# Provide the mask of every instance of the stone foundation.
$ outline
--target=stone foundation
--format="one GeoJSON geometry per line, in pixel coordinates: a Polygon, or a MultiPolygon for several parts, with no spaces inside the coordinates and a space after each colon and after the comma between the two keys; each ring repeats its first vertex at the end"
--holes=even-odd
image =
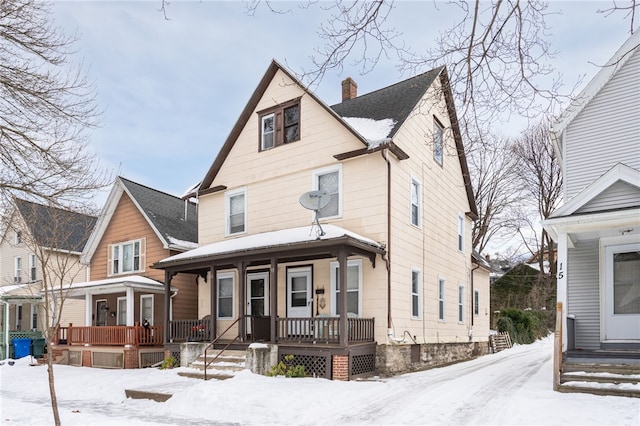
{"type": "Polygon", "coordinates": [[[378,345],[376,352],[376,369],[378,374],[382,376],[389,376],[438,367],[473,359],[489,353],[489,341],[484,342],[416,344],[412,345],[401,344],[395,345],[378,345]]]}

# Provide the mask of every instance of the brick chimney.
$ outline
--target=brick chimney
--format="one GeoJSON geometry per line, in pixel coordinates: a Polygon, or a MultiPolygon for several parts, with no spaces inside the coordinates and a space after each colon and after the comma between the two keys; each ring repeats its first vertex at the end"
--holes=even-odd
{"type": "Polygon", "coordinates": [[[351,77],[347,77],[346,79],[342,81],[342,101],[353,99],[357,97],[357,85],[351,77]]]}

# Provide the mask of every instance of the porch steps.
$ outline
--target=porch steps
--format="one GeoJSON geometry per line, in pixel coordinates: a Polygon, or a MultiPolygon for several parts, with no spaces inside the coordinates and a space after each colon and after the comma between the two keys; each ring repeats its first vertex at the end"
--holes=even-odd
{"type": "MultiPolygon", "coordinates": [[[[246,368],[246,351],[242,350],[227,350],[223,351],[218,349],[212,349],[207,351],[207,362],[209,362],[217,356],[219,357],[206,368],[207,380],[211,379],[222,380],[228,379],[234,377],[236,373],[246,368]]],[[[180,376],[200,379],[204,379],[205,361],[204,353],[189,365],[195,371],[189,372],[182,372],[178,373],[180,376]]]]}
{"type": "Polygon", "coordinates": [[[574,392],[601,395],[620,396],[640,398],[640,363],[628,361],[613,362],[609,359],[604,362],[584,361],[564,361],[563,366],[563,371],[560,378],[560,385],[558,391],[568,393],[574,392]]]}

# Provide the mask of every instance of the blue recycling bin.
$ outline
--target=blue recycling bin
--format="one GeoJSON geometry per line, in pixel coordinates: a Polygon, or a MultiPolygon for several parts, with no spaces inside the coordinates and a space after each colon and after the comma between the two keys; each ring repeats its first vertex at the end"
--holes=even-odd
{"type": "Polygon", "coordinates": [[[15,359],[18,359],[30,355],[31,345],[31,338],[13,338],[14,351],[14,355],[15,359]]]}

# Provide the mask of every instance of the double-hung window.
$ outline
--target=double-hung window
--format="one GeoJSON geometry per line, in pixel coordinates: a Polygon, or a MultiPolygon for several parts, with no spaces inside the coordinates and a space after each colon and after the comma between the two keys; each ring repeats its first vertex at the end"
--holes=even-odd
{"type": "Polygon", "coordinates": [[[411,268],[411,316],[414,318],[421,318],[421,275],[420,270],[416,268],[411,268]]]}
{"type": "Polygon", "coordinates": [[[474,290],[474,315],[479,315],[479,292],[478,290],[474,290]]]}
{"type": "Polygon", "coordinates": [[[127,274],[127,273],[140,272],[144,270],[144,239],[140,239],[111,245],[109,248],[109,261],[110,275],[127,274]]]}
{"type": "Polygon", "coordinates": [[[420,205],[421,193],[421,186],[419,182],[414,178],[412,178],[410,191],[411,191],[410,198],[411,196],[410,212],[411,224],[415,226],[420,227],[421,223],[420,205]]]}
{"type": "MultiPolygon", "coordinates": [[[[347,313],[361,316],[361,295],[362,273],[362,261],[357,259],[347,261],[347,313]]],[[[331,262],[330,266],[331,270],[331,283],[332,295],[331,299],[332,307],[331,311],[333,315],[340,315],[341,311],[342,299],[340,295],[340,270],[338,262],[331,262]]]]}
{"type": "Polygon", "coordinates": [[[127,309],[127,301],[126,297],[118,297],[117,300],[117,325],[122,326],[126,325],[127,309]]]}
{"type": "Polygon", "coordinates": [[[247,204],[246,189],[242,188],[236,190],[230,191],[225,194],[226,202],[226,234],[230,235],[245,233],[247,228],[246,223],[246,216],[247,204]]]}
{"type": "Polygon", "coordinates": [[[234,273],[219,273],[217,276],[217,318],[222,319],[231,319],[234,315],[234,286],[235,277],[234,273]]]}
{"type": "Polygon", "coordinates": [[[458,215],[458,249],[459,251],[463,251],[464,247],[464,218],[462,215],[458,215]]]}
{"type": "Polygon", "coordinates": [[[314,171],[314,190],[326,191],[329,194],[330,198],[328,205],[318,211],[318,218],[329,218],[341,216],[342,206],[341,187],[342,189],[342,170],[340,165],[314,171]]]}
{"type": "Polygon", "coordinates": [[[146,318],[151,326],[154,324],[154,297],[153,293],[148,295],[140,295],[140,323],[142,324],[146,318]]]}
{"type": "Polygon", "coordinates": [[[22,272],[22,259],[20,256],[16,256],[15,258],[14,256],[14,283],[20,283],[22,280],[21,276],[22,272]]]}
{"type": "Polygon", "coordinates": [[[443,127],[438,120],[434,116],[433,125],[433,156],[436,161],[439,165],[443,165],[443,134],[444,132],[443,127]]]}
{"type": "Polygon", "coordinates": [[[461,322],[460,323],[464,322],[464,287],[463,285],[459,285],[458,290],[458,322],[461,322]]]}
{"type": "Polygon", "coordinates": [[[300,101],[297,99],[259,113],[260,121],[260,150],[263,151],[285,144],[300,140],[300,101]]]}
{"type": "Polygon", "coordinates": [[[37,275],[37,262],[36,255],[32,253],[32,254],[29,255],[29,280],[32,282],[36,281],[37,275]]]}
{"type": "Polygon", "coordinates": [[[441,322],[445,320],[445,281],[443,278],[439,278],[438,281],[438,318],[441,322]]]}

